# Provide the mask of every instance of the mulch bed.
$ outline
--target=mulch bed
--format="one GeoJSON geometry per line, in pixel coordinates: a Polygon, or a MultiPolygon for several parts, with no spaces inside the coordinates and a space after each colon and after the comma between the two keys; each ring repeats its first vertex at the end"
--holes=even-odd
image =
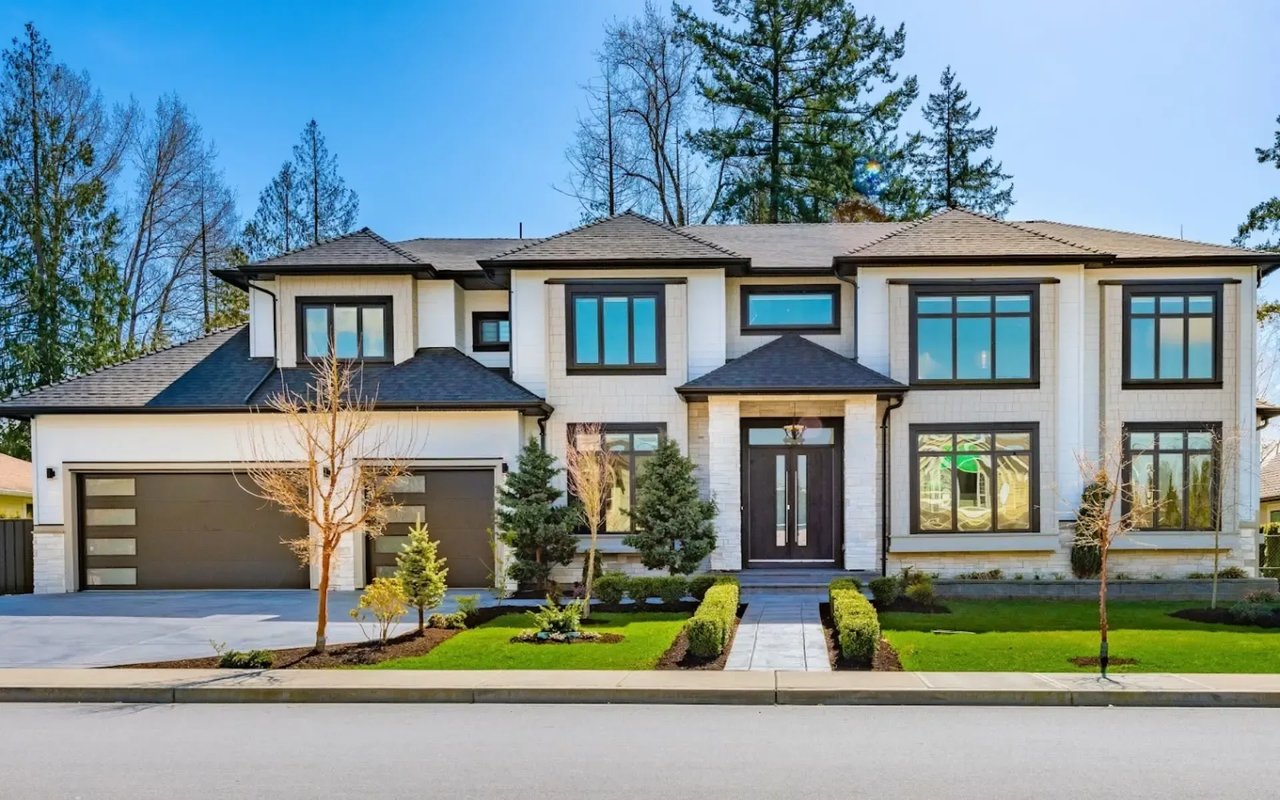
{"type": "Polygon", "coordinates": [[[878,612],[899,612],[933,614],[951,614],[950,608],[942,604],[926,605],[905,596],[901,596],[888,606],[880,606],[873,602],[878,612]]]}
{"type": "MultiPolygon", "coordinates": [[[[1100,660],[1098,656],[1091,656],[1089,657],[1076,657],[1069,659],[1070,663],[1082,667],[1096,667],[1100,666],[1100,660]]],[[[1109,666],[1121,666],[1136,665],[1139,661],[1133,658],[1119,657],[1109,657],[1109,666]]]]}
{"type": "Polygon", "coordinates": [[[1275,613],[1251,622],[1243,622],[1232,617],[1228,608],[1190,608],[1170,612],[1171,616],[1198,622],[1209,623],[1220,623],[1245,626],[1267,628],[1280,628],[1280,614],[1275,613]]]}
{"type": "MultiPolygon", "coordinates": [[[[713,659],[702,659],[689,654],[687,635],[683,628],[671,646],[659,660],[656,666],[656,670],[723,670],[728,659],[741,618],[746,608],[746,604],[740,604],[725,647],[720,655],[713,659]]],[[[687,603],[683,605],[690,605],[696,608],[697,603],[687,603]]]]}
{"type": "Polygon", "coordinates": [[[593,638],[573,638],[560,640],[535,638],[529,639],[523,639],[517,636],[511,638],[509,642],[517,644],[550,645],[597,644],[614,644],[623,641],[625,637],[621,634],[611,633],[596,634],[593,638]]]}
{"type": "Polygon", "coordinates": [[[886,639],[881,638],[871,665],[869,669],[864,665],[850,662],[840,656],[835,635],[833,622],[830,615],[830,603],[822,602],[819,607],[830,663],[833,670],[840,671],[904,671],[897,650],[886,639]]]}

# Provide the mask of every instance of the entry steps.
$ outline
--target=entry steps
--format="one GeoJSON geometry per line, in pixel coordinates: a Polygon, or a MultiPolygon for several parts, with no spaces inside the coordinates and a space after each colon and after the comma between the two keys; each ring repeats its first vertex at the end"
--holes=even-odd
{"type": "Polygon", "coordinates": [[[831,580],[840,577],[851,577],[859,579],[865,586],[870,580],[879,577],[879,573],[846,571],[830,568],[748,568],[734,574],[738,577],[743,595],[788,593],[825,594],[831,580]]]}

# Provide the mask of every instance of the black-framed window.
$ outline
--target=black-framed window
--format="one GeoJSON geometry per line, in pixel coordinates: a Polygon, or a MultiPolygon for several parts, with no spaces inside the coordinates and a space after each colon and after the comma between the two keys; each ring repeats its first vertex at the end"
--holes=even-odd
{"type": "Polygon", "coordinates": [[[910,430],[912,453],[912,533],[958,533],[1025,532],[1037,530],[1039,525],[1038,426],[1034,423],[1001,424],[913,425],[910,430]]]}
{"type": "Polygon", "coordinates": [[[503,311],[472,312],[472,351],[507,351],[510,347],[510,333],[509,312],[503,311]]]}
{"type": "Polygon", "coordinates": [[[740,289],[741,332],[745,334],[808,333],[838,333],[840,329],[840,288],[834,285],[802,285],[780,286],[743,285],[740,289]]]}
{"type": "Polygon", "coordinates": [[[389,297],[363,297],[359,298],[298,298],[297,305],[299,360],[322,358],[333,352],[339,359],[360,359],[372,361],[390,361],[392,356],[392,303],[389,297]]]}
{"type": "MultiPolygon", "coordinates": [[[[636,481],[641,466],[652,457],[666,431],[666,425],[659,423],[640,423],[636,424],[608,424],[601,427],[601,447],[614,458],[615,483],[609,493],[605,522],[605,532],[613,534],[628,534],[634,531],[634,522],[629,513],[635,493],[636,481]]],[[[570,435],[576,437],[581,435],[578,426],[570,426],[570,435]]],[[[580,446],[590,446],[590,443],[580,443],[580,446]]]]}
{"type": "Polygon", "coordinates": [[[1217,500],[1220,425],[1216,423],[1191,423],[1187,424],[1129,424],[1124,426],[1124,482],[1123,506],[1136,530],[1215,530],[1218,515],[1217,500]]]}
{"type": "Polygon", "coordinates": [[[567,367],[570,372],[625,372],[662,373],[665,369],[665,329],[664,304],[665,286],[661,284],[595,284],[566,286],[567,350],[567,367]]]}
{"type": "Polygon", "coordinates": [[[1222,285],[1126,285],[1123,292],[1124,342],[1124,384],[1131,386],[1156,385],[1188,385],[1221,384],[1221,327],[1222,285]]]}
{"type": "Polygon", "coordinates": [[[998,287],[934,288],[911,287],[911,378],[913,384],[986,385],[1031,385],[1038,381],[1039,291],[1037,286],[1002,286],[998,287]]]}

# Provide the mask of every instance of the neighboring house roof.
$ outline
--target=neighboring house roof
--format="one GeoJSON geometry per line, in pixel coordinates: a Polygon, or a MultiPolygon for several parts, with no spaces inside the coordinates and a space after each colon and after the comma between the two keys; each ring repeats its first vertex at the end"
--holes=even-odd
{"type": "Polygon", "coordinates": [[[892,379],[796,334],[787,334],[677,388],[678,393],[693,398],[710,394],[837,393],[861,393],[894,394],[904,392],[908,387],[892,379]]]}
{"type": "Polygon", "coordinates": [[[993,218],[958,209],[949,209],[887,233],[880,238],[853,249],[836,260],[852,264],[903,264],[929,262],[985,263],[1016,260],[1021,263],[1045,262],[1060,263],[1078,263],[1109,259],[1109,254],[993,218]]]}
{"type": "Polygon", "coordinates": [[[17,496],[31,496],[33,492],[32,462],[27,461],[0,453],[0,495],[17,496]]]}
{"type": "Polygon", "coordinates": [[[1259,253],[1249,249],[1177,239],[1169,237],[1125,232],[1043,220],[1012,223],[1020,227],[1093,249],[1114,254],[1117,260],[1212,258],[1218,257],[1243,258],[1251,260],[1259,259],[1259,253]]]}
{"type": "Polygon", "coordinates": [[[1262,451],[1260,477],[1260,501],[1265,502],[1280,500],[1280,456],[1280,441],[1264,444],[1262,451]]]}
{"type": "MultiPolygon", "coordinates": [[[[248,327],[240,326],[215,333],[0,402],[0,416],[21,417],[54,413],[219,411],[242,411],[262,404],[279,382],[271,379],[283,374],[285,385],[301,390],[305,387],[308,368],[276,370],[273,358],[250,358],[248,327]]],[[[380,408],[532,408],[544,406],[541,398],[452,348],[425,348],[400,365],[364,365],[361,384],[380,408]]]]}
{"type": "Polygon", "coordinates": [[[857,223],[798,223],[683,226],[680,230],[714,243],[750,259],[752,271],[778,269],[809,269],[830,271],[833,256],[858,248],[904,228],[907,222],[861,222],[857,223]]]}
{"type": "Polygon", "coordinates": [[[483,261],[485,266],[506,267],[528,265],[598,264],[603,265],[651,265],[658,262],[705,263],[709,265],[723,265],[731,262],[745,264],[748,260],[739,254],[687,232],[658,222],[631,211],[627,211],[541,240],[530,242],[483,261]]]}

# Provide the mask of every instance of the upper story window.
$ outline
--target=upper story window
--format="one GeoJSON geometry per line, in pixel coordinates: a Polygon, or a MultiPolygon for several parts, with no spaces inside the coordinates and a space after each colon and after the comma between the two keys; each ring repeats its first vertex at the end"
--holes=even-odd
{"type": "Polygon", "coordinates": [[[582,284],[566,286],[567,350],[567,367],[569,372],[634,372],[659,374],[665,371],[665,355],[664,284],[582,284]]]}
{"type": "Polygon", "coordinates": [[[1127,488],[1122,497],[1124,507],[1129,511],[1133,527],[1144,530],[1214,530],[1217,516],[1218,441],[1221,429],[1216,423],[1199,424],[1129,424],[1124,428],[1124,482],[1127,488]]]}
{"type": "Polygon", "coordinates": [[[1012,287],[950,289],[913,287],[911,294],[911,379],[913,384],[987,385],[992,384],[1033,385],[1038,379],[1038,287],[1012,287]]]}
{"type": "Polygon", "coordinates": [[[332,352],[341,359],[390,360],[391,354],[391,298],[372,298],[299,298],[298,305],[300,360],[323,358],[332,352]]]}
{"type": "Polygon", "coordinates": [[[840,329],[839,306],[839,286],[749,286],[743,285],[740,290],[741,302],[741,330],[743,334],[802,333],[838,333],[840,329]]]}
{"type": "Polygon", "coordinates": [[[912,472],[913,492],[913,533],[1027,532],[1038,527],[1037,424],[997,424],[954,426],[912,425],[911,431],[914,465],[912,472]]]}
{"type": "Polygon", "coordinates": [[[1124,382],[1126,386],[1161,385],[1193,386],[1220,383],[1222,285],[1168,286],[1131,285],[1124,287],[1124,382]]]}
{"type": "Polygon", "coordinates": [[[472,312],[472,351],[508,351],[510,346],[510,335],[509,312],[502,311],[498,312],[472,312]]]}

